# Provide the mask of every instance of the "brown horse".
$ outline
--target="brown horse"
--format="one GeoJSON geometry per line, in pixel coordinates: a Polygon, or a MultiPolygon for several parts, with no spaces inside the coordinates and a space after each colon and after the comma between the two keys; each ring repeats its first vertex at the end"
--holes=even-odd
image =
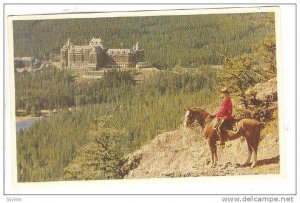
{"type": "MultiPolygon", "coordinates": [[[[260,134],[262,126],[262,123],[258,122],[257,120],[248,118],[240,119],[236,124],[236,131],[229,130],[221,131],[226,141],[234,140],[242,136],[246,139],[248,147],[248,156],[246,162],[243,164],[245,165],[251,162],[252,153],[254,155],[254,159],[252,163],[251,168],[255,166],[257,162],[257,153],[259,141],[260,134]]],[[[216,143],[219,138],[215,129],[213,128],[214,124],[214,116],[211,115],[204,110],[199,108],[188,108],[188,109],[185,115],[184,126],[188,127],[192,127],[194,123],[201,126],[203,135],[207,139],[211,154],[212,158],[212,167],[215,167],[217,163],[217,148],[216,143]]]]}

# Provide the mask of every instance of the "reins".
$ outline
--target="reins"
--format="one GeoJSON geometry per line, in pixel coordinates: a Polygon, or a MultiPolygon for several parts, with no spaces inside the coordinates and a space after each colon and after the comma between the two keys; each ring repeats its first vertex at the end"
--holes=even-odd
{"type": "MultiPolygon", "coordinates": [[[[203,125],[203,129],[204,128],[210,124],[211,124],[211,123],[214,119],[216,117],[212,117],[209,113],[205,112],[206,113],[209,115],[206,117],[210,117],[208,119],[204,119],[203,125]]],[[[197,120],[196,124],[195,122],[190,126],[194,127],[201,126],[202,128],[202,125],[201,125],[199,120],[197,120]]],[[[203,115],[203,112],[198,112],[198,113],[203,115]]]]}
{"type": "Polygon", "coordinates": [[[208,119],[207,120],[204,125],[207,126],[210,124],[211,124],[211,123],[214,119],[216,117],[211,117],[208,119]]]}

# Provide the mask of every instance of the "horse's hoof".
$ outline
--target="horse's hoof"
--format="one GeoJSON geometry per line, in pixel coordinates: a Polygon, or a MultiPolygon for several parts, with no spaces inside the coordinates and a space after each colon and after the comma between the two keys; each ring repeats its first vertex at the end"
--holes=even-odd
{"type": "Polygon", "coordinates": [[[210,164],[212,165],[209,167],[214,168],[216,167],[216,164],[210,164]]]}
{"type": "Polygon", "coordinates": [[[251,166],[251,168],[254,168],[256,166],[256,162],[253,162],[251,166]]]}

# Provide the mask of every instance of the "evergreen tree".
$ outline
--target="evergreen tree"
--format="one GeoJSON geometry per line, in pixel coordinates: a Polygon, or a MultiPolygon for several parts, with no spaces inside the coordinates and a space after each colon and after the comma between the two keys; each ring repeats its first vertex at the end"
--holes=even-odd
{"type": "Polygon", "coordinates": [[[271,76],[272,77],[276,76],[276,70],[277,72],[276,63],[276,43],[275,36],[271,36],[266,38],[260,42],[254,45],[253,51],[254,53],[261,62],[266,64],[267,65],[267,69],[264,71],[268,71],[268,72],[271,76]]]}
{"type": "Polygon", "coordinates": [[[242,55],[234,57],[224,59],[224,64],[223,69],[219,70],[218,75],[219,85],[228,87],[235,93],[239,96],[242,102],[246,108],[248,107],[247,98],[245,93],[248,88],[255,85],[257,83],[265,81],[276,76],[276,46],[275,42],[274,37],[269,37],[254,45],[254,48],[252,53],[242,55]]]}
{"type": "Polygon", "coordinates": [[[126,132],[117,129],[110,126],[107,118],[103,118],[92,123],[90,131],[90,137],[91,141],[80,149],[78,154],[72,162],[68,166],[65,170],[65,179],[72,180],[104,179],[115,179],[122,178],[123,176],[121,168],[124,162],[123,155],[124,157],[124,141],[126,136],[126,132]]]}

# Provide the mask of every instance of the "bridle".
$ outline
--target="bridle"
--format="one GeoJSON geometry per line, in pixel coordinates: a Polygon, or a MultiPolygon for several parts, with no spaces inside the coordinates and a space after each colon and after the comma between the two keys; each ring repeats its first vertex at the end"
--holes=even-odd
{"type": "Polygon", "coordinates": [[[202,126],[200,127],[205,128],[205,126],[207,126],[213,121],[215,117],[210,115],[209,113],[207,117],[208,117],[210,118],[205,118],[203,124],[203,126],[201,125],[199,119],[200,121],[199,117],[201,113],[202,112],[197,112],[198,116],[197,114],[197,118],[195,118],[193,122],[188,126],[191,127],[195,127],[202,126]]]}
{"type": "Polygon", "coordinates": [[[188,127],[193,127],[191,128],[201,126],[199,123],[200,122],[195,122],[196,120],[188,127]]]}

